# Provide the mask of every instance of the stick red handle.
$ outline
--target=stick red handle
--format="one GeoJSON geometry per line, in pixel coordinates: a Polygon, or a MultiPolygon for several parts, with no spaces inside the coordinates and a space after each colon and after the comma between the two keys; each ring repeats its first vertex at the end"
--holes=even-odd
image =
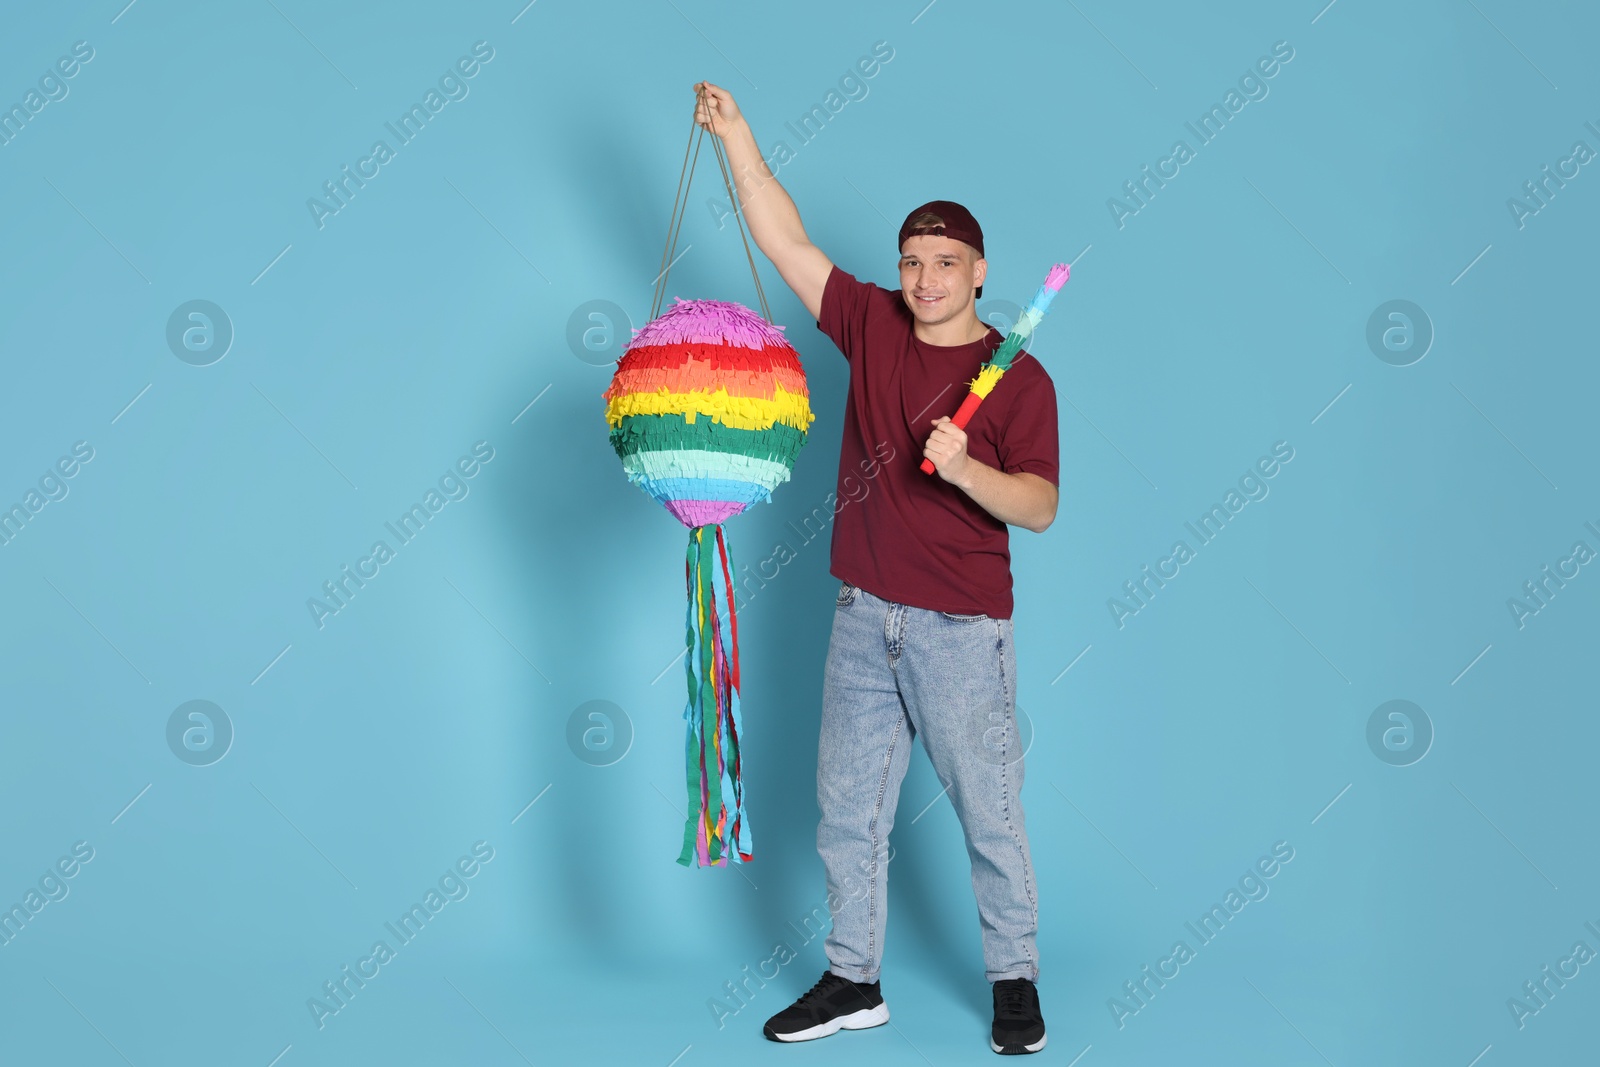
{"type": "MultiPolygon", "coordinates": [[[[970,392],[950,420],[958,428],[964,429],[984,397],[976,393],[970,392]]],[[[924,458],[921,465],[921,470],[925,473],[931,474],[935,472],[936,468],[931,459],[924,458]]]]}

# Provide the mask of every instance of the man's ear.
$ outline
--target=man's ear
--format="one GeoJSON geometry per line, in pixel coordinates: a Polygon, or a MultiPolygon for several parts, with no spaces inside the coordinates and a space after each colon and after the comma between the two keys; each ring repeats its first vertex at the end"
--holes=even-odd
{"type": "Polygon", "coordinates": [[[986,259],[981,257],[975,261],[974,285],[974,289],[983,286],[986,275],[986,259]]]}

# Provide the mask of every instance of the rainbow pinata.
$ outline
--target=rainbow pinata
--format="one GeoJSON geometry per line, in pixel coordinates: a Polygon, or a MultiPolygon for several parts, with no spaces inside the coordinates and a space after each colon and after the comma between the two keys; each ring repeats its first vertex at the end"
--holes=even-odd
{"type": "Polygon", "coordinates": [[[753,858],[742,782],[738,636],[733,566],[721,523],[771,494],[790,474],[813,419],[803,367],[779,327],[737,303],[676,298],[674,306],[634,334],[604,395],[610,441],[630,479],[690,529],[684,574],[688,599],[685,665],[688,699],[685,709],[688,811],[678,863],[717,866],[753,858]],[[724,640],[718,596],[725,603],[730,639],[724,640]]]}
{"type": "Polygon", "coordinates": [[[688,527],[719,523],[770,497],[771,491],[788,478],[814,417],[802,365],[779,327],[737,303],[676,298],[674,306],[634,334],[604,395],[612,445],[628,477],[688,527]]]}

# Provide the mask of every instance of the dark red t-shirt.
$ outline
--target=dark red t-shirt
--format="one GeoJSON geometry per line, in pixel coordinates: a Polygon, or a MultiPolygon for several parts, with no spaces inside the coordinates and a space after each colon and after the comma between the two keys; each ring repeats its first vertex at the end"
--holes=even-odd
{"type": "MultiPolygon", "coordinates": [[[[902,292],[863,282],[835,265],[826,282],[818,326],[849,360],[850,372],[831,545],[830,574],[885,599],[929,609],[1010,619],[1013,609],[1008,528],[953,484],[919,469],[935,418],[954,415],[982,365],[1005,340],[996,328],[979,341],[957,346],[930,345],[915,338],[913,313],[903,302],[902,292]]],[[[1057,408],[1053,383],[1041,363],[1023,350],[966,426],[969,456],[1007,473],[1031,472],[1059,486],[1057,408]]]]}

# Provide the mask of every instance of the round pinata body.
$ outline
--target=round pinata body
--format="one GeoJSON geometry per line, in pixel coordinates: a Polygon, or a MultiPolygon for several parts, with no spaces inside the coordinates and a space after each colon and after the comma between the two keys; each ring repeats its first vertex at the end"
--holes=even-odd
{"type": "Polygon", "coordinates": [[[720,523],[758,501],[771,499],[771,491],[788,479],[813,418],[803,366],[778,327],[738,303],[676,298],[674,306],[635,332],[604,395],[609,437],[630,481],[652,496],[688,528],[720,523]]]}

